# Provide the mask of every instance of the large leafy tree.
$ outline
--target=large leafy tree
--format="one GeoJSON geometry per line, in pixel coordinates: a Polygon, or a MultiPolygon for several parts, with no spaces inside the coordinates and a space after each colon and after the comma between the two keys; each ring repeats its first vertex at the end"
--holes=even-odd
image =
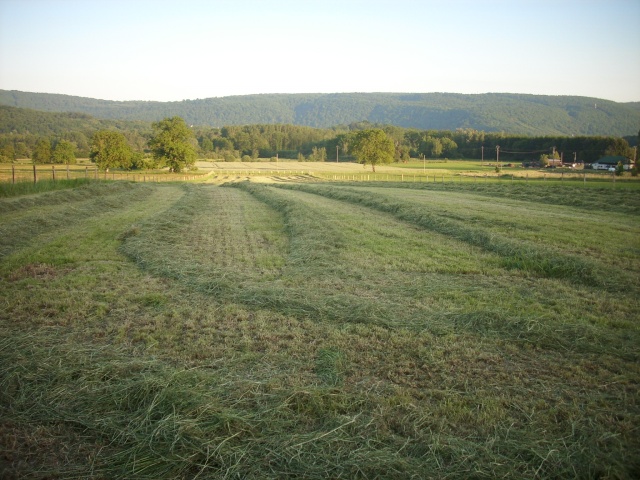
{"type": "Polygon", "coordinates": [[[443,144],[440,138],[429,136],[425,136],[423,140],[420,145],[420,153],[421,153],[428,157],[437,158],[442,154],[443,150],[443,144]]]}
{"type": "Polygon", "coordinates": [[[152,124],[153,134],[149,144],[155,159],[167,165],[173,172],[179,172],[195,163],[196,153],[193,143],[194,136],[192,131],[186,124],[182,118],[175,116],[152,124]]]}
{"type": "Polygon", "coordinates": [[[391,163],[394,159],[395,147],[393,142],[382,129],[371,129],[369,130],[363,130],[356,133],[350,143],[349,150],[351,154],[355,156],[358,162],[364,164],[371,164],[373,172],[375,172],[375,165],[391,163]]]}
{"type": "Polygon", "coordinates": [[[96,163],[99,169],[104,170],[111,168],[129,168],[131,163],[132,153],[131,149],[124,135],[119,132],[106,130],[102,130],[95,133],[93,136],[90,148],[90,157],[92,161],[96,163]]]}

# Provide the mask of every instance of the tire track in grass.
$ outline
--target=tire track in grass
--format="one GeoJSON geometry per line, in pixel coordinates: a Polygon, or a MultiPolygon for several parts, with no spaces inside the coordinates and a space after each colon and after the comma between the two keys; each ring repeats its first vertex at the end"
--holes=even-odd
{"type": "Polygon", "coordinates": [[[278,214],[242,191],[211,186],[190,186],[182,199],[161,215],[149,219],[140,226],[140,235],[125,239],[121,250],[138,263],[140,267],[153,273],[174,279],[206,293],[233,299],[235,290],[245,288],[244,284],[250,282],[258,283],[278,277],[286,256],[287,243],[278,214]]]}

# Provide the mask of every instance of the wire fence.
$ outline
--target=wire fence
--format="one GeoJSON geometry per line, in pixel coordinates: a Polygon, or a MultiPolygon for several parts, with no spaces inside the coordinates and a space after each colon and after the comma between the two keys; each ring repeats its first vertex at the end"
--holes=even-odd
{"type": "Polygon", "coordinates": [[[142,182],[162,182],[218,180],[235,180],[253,177],[272,177],[276,180],[316,179],[332,181],[365,182],[376,182],[380,181],[395,182],[435,183],[507,181],[512,182],[540,181],[581,183],[594,182],[640,182],[640,177],[618,176],[613,173],[564,172],[550,173],[530,172],[513,174],[495,173],[444,173],[414,172],[410,173],[362,172],[353,173],[305,170],[227,169],[217,169],[191,174],[163,172],[143,172],[101,171],[94,165],[33,165],[17,164],[0,168],[0,181],[9,183],[65,180],[84,179],[142,182]]]}
{"type": "Polygon", "coordinates": [[[640,177],[633,177],[629,176],[621,177],[617,176],[612,173],[606,174],[578,172],[559,172],[561,173],[525,174],[514,175],[510,174],[474,174],[470,173],[442,174],[413,173],[409,174],[387,173],[375,173],[337,174],[317,173],[313,175],[326,180],[339,181],[362,182],[374,182],[378,181],[391,182],[432,183],[449,183],[512,182],[512,183],[533,181],[538,182],[553,182],[560,183],[565,182],[574,184],[578,182],[586,183],[601,182],[611,183],[622,182],[628,183],[635,182],[640,183],[640,177]]]}
{"type": "Polygon", "coordinates": [[[118,172],[100,171],[96,166],[56,165],[12,165],[8,167],[0,168],[0,182],[6,182],[14,184],[20,182],[36,182],[46,180],[52,181],[61,180],[85,179],[106,180],[121,180],[139,182],[193,181],[204,176],[159,172],[118,172]]]}

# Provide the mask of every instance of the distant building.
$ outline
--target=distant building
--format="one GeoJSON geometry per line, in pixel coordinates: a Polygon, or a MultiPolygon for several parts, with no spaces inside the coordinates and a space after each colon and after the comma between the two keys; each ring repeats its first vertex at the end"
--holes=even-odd
{"type": "Polygon", "coordinates": [[[629,170],[632,166],[629,158],[622,156],[608,156],[600,158],[597,162],[592,164],[592,169],[597,170],[608,170],[617,167],[618,163],[622,162],[625,170],[629,170]]]}

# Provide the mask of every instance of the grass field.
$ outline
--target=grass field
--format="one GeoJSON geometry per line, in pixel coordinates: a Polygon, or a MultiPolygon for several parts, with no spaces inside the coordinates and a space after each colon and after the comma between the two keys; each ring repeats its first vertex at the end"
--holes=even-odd
{"type": "Polygon", "coordinates": [[[0,478],[629,478],[640,477],[640,197],[636,185],[487,182],[438,183],[318,181],[316,174],[301,181],[274,174],[270,183],[238,181],[235,175],[208,175],[209,184],[177,183],[87,182],[9,193],[0,203],[0,478]]]}
{"type": "MultiPolygon", "coordinates": [[[[535,181],[542,180],[566,182],[610,182],[640,184],[640,178],[631,176],[627,171],[623,177],[614,177],[610,172],[576,169],[524,169],[517,163],[502,163],[502,169],[496,173],[495,163],[473,160],[433,160],[379,165],[374,173],[370,167],[351,162],[307,162],[291,161],[221,162],[202,159],[196,162],[193,169],[180,173],[170,173],[167,168],[152,170],[124,170],[98,171],[90,159],[79,159],[75,165],[37,165],[35,174],[37,183],[94,180],[121,180],[146,183],[166,182],[170,181],[222,183],[259,178],[267,180],[273,178],[312,177],[329,180],[372,181],[398,181],[419,183],[438,182],[519,181],[535,181]]],[[[6,196],[12,185],[34,183],[34,167],[30,160],[23,159],[14,164],[0,164],[0,196],[6,196]]]]}

